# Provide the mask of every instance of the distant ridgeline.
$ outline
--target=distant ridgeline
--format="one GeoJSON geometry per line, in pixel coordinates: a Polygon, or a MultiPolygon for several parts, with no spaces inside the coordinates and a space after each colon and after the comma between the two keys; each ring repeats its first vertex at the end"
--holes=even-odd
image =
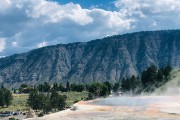
{"type": "MultiPolygon", "coordinates": [[[[180,30],[168,30],[165,31],[140,32],[122,35],[118,35],[102,39],[94,40],[89,42],[81,43],[61,44],[42,48],[33,50],[29,52],[21,54],[17,54],[4,58],[0,58],[0,84],[3,84],[4,86],[17,87],[24,83],[31,85],[35,85],[46,82],[50,84],[59,83],[66,84],[67,82],[72,83],[80,84],[84,83],[103,82],[108,81],[111,83],[115,83],[129,77],[133,75],[138,76],[143,72],[143,77],[147,75],[143,71],[153,64],[159,68],[164,67],[170,65],[174,68],[180,68],[180,30]]],[[[150,89],[148,85],[146,89],[150,89]]],[[[147,85],[142,81],[145,86],[147,85]]]]}

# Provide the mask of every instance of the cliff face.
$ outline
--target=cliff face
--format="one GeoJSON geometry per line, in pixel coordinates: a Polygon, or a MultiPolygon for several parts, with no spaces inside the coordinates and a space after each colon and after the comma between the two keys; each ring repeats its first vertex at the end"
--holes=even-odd
{"type": "Polygon", "coordinates": [[[149,65],[154,64],[160,67],[169,64],[176,68],[180,67],[180,30],[173,30],[169,31],[165,31],[143,32],[121,35],[114,36],[92,41],[85,43],[79,43],[63,44],[52,46],[42,48],[31,51],[27,53],[15,55],[0,59],[0,83],[3,83],[7,85],[19,85],[23,82],[32,85],[45,82],[46,81],[51,83],[55,82],[62,83],[69,81],[72,83],[90,83],[96,81],[106,81],[115,82],[122,79],[124,77],[132,75],[136,75],[149,66],[149,65]]]}

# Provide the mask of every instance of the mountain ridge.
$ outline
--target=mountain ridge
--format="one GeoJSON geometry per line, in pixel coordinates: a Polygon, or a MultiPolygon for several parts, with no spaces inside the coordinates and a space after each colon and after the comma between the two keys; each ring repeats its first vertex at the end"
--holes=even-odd
{"type": "Polygon", "coordinates": [[[100,39],[93,40],[88,42],[80,42],[65,44],[60,44],[41,48],[30,51],[26,53],[18,54],[3,58],[0,58],[0,83],[8,86],[12,86],[19,85],[23,83],[32,84],[32,85],[44,82],[46,81],[51,83],[55,82],[62,83],[69,81],[73,83],[91,83],[97,81],[109,81],[113,83],[120,80],[124,77],[127,77],[133,75],[137,75],[150,65],[153,64],[157,65],[159,67],[169,64],[176,68],[180,67],[180,46],[180,30],[165,30],[161,31],[145,31],[133,33],[129,33],[121,35],[117,35],[100,39]]]}

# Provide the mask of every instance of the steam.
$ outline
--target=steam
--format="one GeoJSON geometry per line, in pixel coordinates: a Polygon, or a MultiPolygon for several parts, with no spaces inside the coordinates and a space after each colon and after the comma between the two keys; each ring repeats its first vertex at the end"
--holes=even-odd
{"type": "Polygon", "coordinates": [[[156,110],[160,112],[171,114],[180,114],[180,69],[178,69],[173,71],[171,76],[171,80],[159,88],[158,88],[152,93],[142,93],[142,94],[138,96],[134,96],[130,93],[122,96],[115,97],[111,97],[103,99],[95,100],[92,104],[102,105],[109,106],[115,106],[131,108],[135,108],[135,109],[143,112],[144,110],[148,110],[148,108],[155,107],[155,111],[156,110]]]}
{"type": "Polygon", "coordinates": [[[172,79],[164,85],[161,87],[157,89],[156,89],[154,93],[151,94],[155,95],[166,95],[167,96],[168,95],[173,96],[171,95],[180,96],[180,69],[176,69],[178,70],[174,70],[172,73],[172,79]]]}
{"type": "Polygon", "coordinates": [[[108,98],[95,101],[94,104],[102,105],[115,106],[126,106],[131,107],[144,106],[144,107],[150,104],[162,102],[162,101],[165,102],[172,100],[171,101],[173,100],[167,97],[164,97],[160,96],[162,97],[150,96],[137,96],[131,97],[125,96],[121,96],[119,97],[112,97],[108,98]]]}

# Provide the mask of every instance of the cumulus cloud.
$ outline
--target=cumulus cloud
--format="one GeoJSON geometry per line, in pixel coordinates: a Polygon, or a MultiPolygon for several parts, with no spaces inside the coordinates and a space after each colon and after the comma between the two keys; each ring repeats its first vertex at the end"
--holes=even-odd
{"type": "Polygon", "coordinates": [[[117,8],[119,8],[119,10],[126,10],[126,15],[129,17],[134,19],[135,20],[134,25],[136,27],[135,30],[145,30],[164,29],[178,29],[180,26],[179,19],[180,21],[180,0],[116,0],[114,3],[117,8]]]}
{"type": "Polygon", "coordinates": [[[47,46],[47,42],[42,42],[37,44],[37,48],[39,48],[47,46]]]}
{"type": "Polygon", "coordinates": [[[70,3],[62,5],[58,3],[52,1],[40,0],[0,0],[0,22],[2,25],[0,29],[0,37],[5,37],[8,48],[0,54],[2,56],[11,54],[15,53],[24,52],[34,48],[41,47],[48,45],[56,44],[61,43],[66,43],[79,41],[84,42],[94,39],[101,38],[108,35],[112,35],[122,33],[124,33],[132,28],[131,24],[134,19],[128,18],[123,14],[119,12],[113,11],[108,11],[101,9],[94,8],[90,9],[84,9],[78,4],[70,3]],[[43,41],[46,40],[46,42],[43,41]]]}
{"type": "Polygon", "coordinates": [[[25,52],[33,49],[55,44],[62,43],[77,42],[84,42],[95,39],[122,33],[145,30],[168,29],[176,28],[180,27],[179,19],[180,17],[180,0],[118,0],[114,1],[114,5],[119,10],[115,11],[110,11],[94,7],[92,8],[83,8],[78,4],[71,3],[65,4],[60,4],[52,1],[42,0],[0,0],[0,21],[1,25],[0,30],[0,38],[7,38],[0,41],[0,56],[5,56],[17,53],[25,52]]]}

